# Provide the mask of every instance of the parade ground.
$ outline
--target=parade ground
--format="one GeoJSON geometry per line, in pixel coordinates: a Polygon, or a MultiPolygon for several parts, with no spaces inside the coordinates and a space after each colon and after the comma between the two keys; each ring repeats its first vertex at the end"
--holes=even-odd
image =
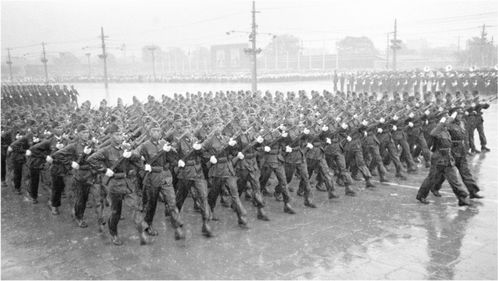
{"type": "MultiPolygon", "coordinates": [[[[216,237],[208,239],[201,235],[201,216],[193,210],[193,199],[187,200],[182,212],[187,239],[176,242],[169,221],[164,218],[164,206],[160,203],[153,223],[160,236],[151,237],[148,245],[140,246],[129,208],[124,206],[124,218],[119,225],[119,233],[125,245],[115,246],[111,243],[107,228],[99,234],[94,208],[86,209],[85,217],[90,227],[82,229],[71,219],[69,198],[64,198],[60,216],[52,216],[47,205],[49,190],[40,187],[39,203],[34,205],[25,201],[4,184],[1,188],[1,279],[498,279],[497,273],[498,147],[498,105],[495,101],[484,115],[484,125],[491,152],[469,156],[469,165],[481,189],[484,199],[472,200],[473,206],[459,208],[457,200],[445,181],[440,199],[429,194],[430,205],[424,205],[415,200],[416,192],[428,171],[421,163],[417,174],[407,174],[408,180],[402,181],[394,178],[394,167],[389,172],[388,183],[382,184],[376,181],[377,189],[363,190],[364,182],[355,182],[355,187],[360,190],[357,197],[344,196],[344,187],[336,186],[340,199],[327,200],[327,193],[313,190],[317,209],[304,208],[302,197],[292,194],[292,205],[298,214],[290,215],[283,213],[283,204],[272,197],[265,197],[270,223],[256,220],[256,209],[248,200],[242,200],[248,212],[249,230],[238,227],[235,212],[218,204],[216,211],[221,220],[211,224],[216,237]]],[[[295,178],[291,184],[296,191],[297,183],[295,178]]],[[[480,146],[476,135],[476,147],[480,146]]],[[[272,180],[271,189],[276,185],[272,180]]]]}

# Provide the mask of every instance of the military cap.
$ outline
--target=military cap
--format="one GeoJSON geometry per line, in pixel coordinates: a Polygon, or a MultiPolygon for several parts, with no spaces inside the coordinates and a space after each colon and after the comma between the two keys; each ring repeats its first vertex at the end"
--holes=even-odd
{"type": "Polygon", "coordinates": [[[89,129],[87,127],[85,124],[81,124],[79,125],[78,126],[76,130],[78,133],[89,129]]]}
{"type": "Polygon", "coordinates": [[[106,129],[104,132],[106,134],[111,134],[119,131],[120,129],[118,125],[114,123],[111,123],[106,129]]]}

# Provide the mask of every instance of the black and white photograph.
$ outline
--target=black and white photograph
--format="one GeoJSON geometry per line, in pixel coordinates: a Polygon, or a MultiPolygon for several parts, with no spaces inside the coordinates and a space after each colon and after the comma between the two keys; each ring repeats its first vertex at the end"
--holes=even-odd
{"type": "Polygon", "coordinates": [[[485,0],[35,0],[0,0],[1,51],[1,280],[498,280],[498,41],[498,0],[485,0]]]}

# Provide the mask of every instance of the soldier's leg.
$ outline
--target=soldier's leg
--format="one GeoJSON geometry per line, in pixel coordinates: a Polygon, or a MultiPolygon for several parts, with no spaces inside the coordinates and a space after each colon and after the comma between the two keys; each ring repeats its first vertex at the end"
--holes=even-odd
{"type": "Polygon", "coordinates": [[[190,186],[194,184],[194,182],[186,179],[179,179],[177,184],[177,188],[175,196],[176,196],[176,202],[177,208],[181,213],[183,204],[187,197],[188,197],[190,186]]]}
{"type": "Polygon", "coordinates": [[[213,234],[208,224],[209,219],[210,215],[209,207],[207,197],[207,184],[206,180],[202,179],[195,179],[191,188],[191,192],[192,192],[195,199],[199,202],[199,206],[203,222],[202,229],[202,233],[207,237],[212,237],[213,234]]]}
{"type": "Polygon", "coordinates": [[[7,159],[6,155],[6,151],[2,148],[1,153],[1,182],[4,183],[6,179],[6,159],[7,159]]]}
{"type": "Polygon", "coordinates": [[[143,245],[147,243],[147,239],[145,234],[147,229],[151,226],[144,220],[144,213],[142,212],[141,199],[136,192],[130,192],[125,195],[123,200],[126,205],[132,210],[132,216],[137,230],[139,234],[140,244],[143,245]]]}
{"type": "Polygon", "coordinates": [[[247,212],[242,203],[238,192],[236,181],[236,177],[230,177],[224,179],[223,183],[226,187],[229,193],[232,202],[231,206],[237,214],[238,218],[238,223],[243,226],[247,225],[247,221],[246,216],[247,216],[247,212]]]}
{"type": "Polygon", "coordinates": [[[461,179],[457,169],[456,166],[449,166],[444,168],[444,175],[445,177],[448,181],[454,193],[458,199],[459,201],[459,205],[469,205],[468,196],[468,192],[461,179]]]}
{"type": "Polygon", "coordinates": [[[111,213],[108,220],[108,226],[111,236],[116,236],[118,235],[118,231],[117,226],[119,222],[121,216],[122,206],[122,202],[124,195],[121,193],[119,193],[112,192],[108,194],[110,202],[111,213]]]}
{"type": "MultiPolygon", "coordinates": [[[[145,214],[144,219],[146,223],[150,226],[152,225],[154,216],[156,211],[159,194],[160,190],[161,190],[161,186],[155,186],[151,184],[144,184],[143,187],[146,194],[147,199],[146,204],[144,207],[145,214]]],[[[147,232],[153,236],[157,235],[157,232],[152,229],[151,230],[147,232]]]]}
{"type": "Polygon", "coordinates": [[[360,150],[357,150],[353,151],[354,158],[354,162],[357,168],[362,174],[366,182],[366,186],[367,188],[371,188],[375,187],[371,182],[372,177],[369,170],[366,166],[363,156],[362,152],[360,150]]]}
{"type": "Polygon", "coordinates": [[[476,182],[473,177],[471,172],[468,166],[468,162],[465,156],[463,157],[459,157],[455,159],[456,161],[456,166],[458,170],[462,180],[468,191],[472,199],[480,190],[476,182]]]}
{"type": "Polygon", "coordinates": [[[415,172],[417,169],[417,167],[412,157],[408,143],[405,136],[399,142],[399,143],[401,147],[401,152],[405,161],[407,164],[408,172],[415,172]]]}
{"type": "Polygon", "coordinates": [[[61,195],[65,185],[63,176],[51,174],[52,179],[52,183],[51,202],[51,206],[53,207],[57,207],[61,206],[61,195]]]}
{"type": "Polygon", "coordinates": [[[469,148],[470,148],[472,152],[476,152],[478,151],[475,146],[474,137],[474,131],[476,130],[476,126],[472,123],[475,121],[471,121],[473,122],[469,125],[468,135],[469,133],[469,141],[468,139],[469,144],[469,148]]]}
{"type": "Polygon", "coordinates": [[[481,146],[481,151],[486,150],[487,141],[484,130],[483,126],[483,122],[481,121],[479,121],[476,126],[478,133],[481,146]]]}
{"type": "Polygon", "coordinates": [[[100,181],[99,183],[93,184],[91,187],[90,192],[92,195],[94,202],[95,211],[97,218],[97,222],[99,227],[99,231],[103,232],[103,227],[105,223],[103,213],[105,204],[104,201],[106,197],[106,193],[104,188],[101,184],[100,181]]]}
{"type": "Polygon", "coordinates": [[[434,164],[435,162],[434,160],[432,161],[433,165],[431,165],[428,176],[425,178],[420,187],[417,194],[416,199],[422,202],[422,203],[429,204],[426,200],[427,197],[432,186],[442,181],[444,181],[444,167],[439,166],[434,164]]]}
{"type": "Polygon", "coordinates": [[[373,145],[368,148],[372,158],[371,165],[372,166],[376,168],[374,169],[377,169],[380,179],[381,183],[386,181],[385,176],[387,172],[383,164],[382,159],[380,155],[379,148],[379,146],[373,145]]]}
{"type": "Polygon", "coordinates": [[[324,158],[323,158],[318,161],[317,166],[317,173],[323,180],[327,190],[328,194],[328,198],[330,199],[340,197],[335,194],[335,185],[329,168],[324,158]]]}
{"type": "Polygon", "coordinates": [[[284,212],[291,214],[295,214],[295,211],[291,208],[290,204],[289,204],[291,200],[287,186],[287,184],[285,176],[285,171],[283,165],[278,165],[274,170],[276,176],[278,181],[278,189],[282,191],[281,192],[283,196],[284,206],[284,212]]]}
{"type": "Polygon", "coordinates": [[[349,196],[355,196],[356,192],[351,188],[352,180],[351,176],[349,172],[346,168],[345,158],[343,154],[339,153],[338,153],[334,155],[334,161],[336,165],[338,168],[339,174],[343,181],[345,186],[345,194],[349,196]]]}
{"type": "Polygon", "coordinates": [[[310,181],[308,173],[307,163],[305,162],[296,166],[296,167],[300,181],[299,182],[300,190],[302,187],[302,191],[304,196],[304,202],[305,206],[307,206],[311,208],[316,208],[316,205],[312,202],[313,197],[313,193],[311,189],[310,181]]]}
{"type": "Polygon", "coordinates": [[[424,134],[420,134],[417,138],[417,143],[416,141],[417,147],[418,148],[420,148],[425,161],[425,167],[428,168],[429,168],[431,162],[430,157],[431,157],[431,153],[429,149],[428,145],[424,136],[422,135],[424,134]]]}
{"type": "Polygon", "coordinates": [[[207,199],[210,209],[211,213],[214,214],[214,210],[217,202],[218,196],[221,194],[222,190],[223,178],[216,177],[212,177],[209,179],[210,185],[210,187],[207,194],[207,199]]]}
{"type": "Polygon", "coordinates": [[[89,193],[91,187],[91,183],[87,181],[81,181],[74,179],[75,189],[74,215],[77,222],[80,227],[87,227],[87,225],[83,218],[86,207],[87,202],[89,193]]]}
{"type": "Polygon", "coordinates": [[[260,190],[261,189],[259,183],[260,174],[259,170],[254,170],[256,171],[251,171],[248,176],[252,191],[252,197],[253,201],[258,209],[258,211],[257,218],[264,221],[268,221],[270,220],[266,214],[264,210],[265,202],[260,190]]]}
{"type": "Polygon", "coordinates": [[[392,161],[393,162],[396,169],[396,177],[398,177],[404,179],[406,179],[405,178],[402,173],[402,166],[401,162],[399,158],[399,153],[395,145],[391,140],[387,145],[387,149],[389,154],[389,157],[392,161]]]}
{"type": "Polygon", "coordinates": [[[35,169],[29,169],[30,175],[30,182],[29,195],[33,201],[33,203],[36,203],[37,201],[38,195],[38,191],[40,176],[40,169],[35,169]]]}
{"type": "Polygon", "coordinates": [[[261,167],[261,174],[260,181],[260,185],[263,195],[268,194],[269,194],[268,189],[267,191],[266,184],[267,184],[272,172],[272,170],[269,166],[265,165],[266,166],[261,167]]]}
{"type": "Polygon", "coordinates": [[[13,161],[13,176],[14,188],[16,193],[21,194],[22,175],[23,167],[24,163],[16,161],[13,161]]]}
{"type": "Polygon", "coordinates": [[[165,217],[170,217],[170,221],[172,226],[175,230],[175,239],[179,240],[180,239],[184,239],[185,237],[184,233],[182,229],[183,223],[181,219],[180,213],[176,205],[176,200],[175,191],[172,185],[168,182],[164,182],[161,187],[160,192],[163,196],[165,205],[165,217]]]}

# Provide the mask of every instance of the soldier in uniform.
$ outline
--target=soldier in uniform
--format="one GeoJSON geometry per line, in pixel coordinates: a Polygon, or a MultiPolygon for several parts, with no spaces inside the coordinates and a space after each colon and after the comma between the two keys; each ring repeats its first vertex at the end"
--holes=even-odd
{"type": "Polygon", "coordinates": [[[145,231],[149,226],[144,220],[141,210],[142,209],[141,202],[129,179],[129,171],[133,166],[141,168],[141,160],[139,155],[131,152],[127,146],[123,142],[123,134],[121,130],[115,123],[111,123],[105,132],[111,135],[111,144],[97,151],[88,157],[87,161],[92,167],[98,171],[105,171],[105,176],[102,180],[105,187],[106,186],[111,208],[111,214],[107,222],[111,236],[111,242],[115,245],[122,245],[122,241],[119,237],[117,228],[121,215],[123,201],[133,210],[133,217],[139,236],[141,245],[146,244],[147,240],[145,235],[145,231]]]}
{"type": "Polygon", "coordinates": [[[433,153],[431,157],[431,165],[429,173],[423,182],[416,197],[417,200],[424,204],[428,204],[427,197],[431,187],[447,179],[458,200],[459,206],[470,205],[467,192],[458,174],[458,171],[455,165],[455,160],[452,155],[452,139],[447,127],[457,116],[456,110],[448,119],[446,117],[442,117],[440,121],[432,131],[430,135],[434,138],[433,153]]]}
{"type": "Polygon", "coordinates": [[[185,238],[182,228],[183,224],[180,219],[179,211],[176,204],[175,192],[171,183],[167,182],[169,166],[176,162],[174,152],[170,143],[160,139],[162,130],[157,122],[152,122],[150,129],[150,139],[143,143],[140,147],[139,152],[145,161],[145,170],[146,174],[143,180],[143,187],[146,193],[145,216],[144,220],[149,225],[146,229],[147,234],[153,236],[158,235],[157,231],[151,227],[156,209],[159,194],[162,193],[165,200],[165,213],[170,216],[172,226],[175,230],[175,239],[181,239],[185,238]]]}
{"type": "Polygon", "coordinates": [[[29,131],[23,136],[19,133],[19,138],[15,141],[7,148],[7,152],[10,153],[13,168],[13,172],[14,190],[16,194],[21,194],[21,188],[23,167],[26,162],[26,152],[32,144],[32,138],[33,134],[29,131]]]}

